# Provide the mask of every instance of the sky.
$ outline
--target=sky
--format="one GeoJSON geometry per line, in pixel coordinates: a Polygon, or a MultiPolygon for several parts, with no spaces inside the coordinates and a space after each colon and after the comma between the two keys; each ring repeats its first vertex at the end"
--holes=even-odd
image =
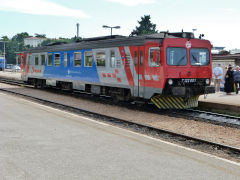
{"type": "Polygon", "coordinates": [[[240,0],[203,0],[199,1],[193,0],[107,0],[0,0],[0,18],[1,22],[0,31],[0,36],[6,35],[9,37],[21,32],[27,32],[31,35],[37,34],[45,34],[50,38],[54,38],[65,37],[70,38],[76,36],[76,23],[80,23],[79,35],[84,38],[110,35],[110,29],[106,29],[102,28],[103,25],[114,26],[121,26],[121,29],[113,29],[113,34],[123,35],[128,36],[137,25],[142,16],[147,15],[151,15],[151,21],[157,25],[157,30],[161,31],[180,32],[182,29],[187,32],[192,32],[192,29],[196,29],[195,36],[199,37],[199,34],[205,34],[204,39],[208,39],[215,46],[223,46],[228,50],[236,48],[240,49],[240,0]]]}

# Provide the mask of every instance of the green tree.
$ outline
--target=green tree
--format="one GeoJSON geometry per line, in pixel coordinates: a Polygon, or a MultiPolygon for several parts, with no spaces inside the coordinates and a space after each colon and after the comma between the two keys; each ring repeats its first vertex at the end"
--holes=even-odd
{"type": "Polygon", "coordinates": [[[26,32],[21,32],[23,33],[19,33],[12,37],[12,40],[16,40],[17,42],[22,43],[24,42],[24,39],[29,37],[29,34],[26,32]]]}
{"type": "Polygon", "coordinates": [[[159,32],[156,29],[156,24],[154,24],[151,22],[151,18],[150,15],[144,15],[143,18],[142,16],[140,21],[138,21],[139,25],[140,26],[136,26],[136,30],[135,28],[131,33],[130,36],[137,36],[147,34],[151,34],[159,32]]]}

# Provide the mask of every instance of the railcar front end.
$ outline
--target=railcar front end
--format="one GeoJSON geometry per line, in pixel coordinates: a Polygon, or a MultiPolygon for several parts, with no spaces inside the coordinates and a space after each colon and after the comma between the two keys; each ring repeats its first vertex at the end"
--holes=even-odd
{"type": "Polygon", "coordinates": [[[198,99],[200,95],[211,93],[215,93],[214,87],[210,87],[212,76],[211,51],[212,46],[209,41],[205,40],[198,39],[176,38],[178,39],[171,38],[173,39],[164,39],[162,49],[163,57],[164,61],[162,62],[164,67],[164,86],[163,91],[161,95],[157,95],[151,98],[151,100],[158,108],[163,109],[183,109],[197,107],[198,105],[198,99]]]}

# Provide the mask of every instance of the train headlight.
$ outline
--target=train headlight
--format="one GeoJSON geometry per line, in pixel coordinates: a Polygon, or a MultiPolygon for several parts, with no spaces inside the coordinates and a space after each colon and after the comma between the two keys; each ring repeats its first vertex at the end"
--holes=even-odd
{"type": "Polygon", "coordinates": [[[168,82],[169,85],[173,85],[173,80],[171,79],[169,79],[168,82]]]}
{"type": "Polygon", "coordinates": [[[210,81],[211,80],[207,79],[205,81],[208,86],[210,82],[210,81]]]}

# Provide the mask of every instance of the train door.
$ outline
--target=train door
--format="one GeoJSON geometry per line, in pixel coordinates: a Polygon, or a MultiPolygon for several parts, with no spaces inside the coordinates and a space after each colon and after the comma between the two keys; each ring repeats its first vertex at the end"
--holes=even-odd
{"type": "Polygon", "coordinates": [[[144,47],[138,47],[134,48],[134,61],[135,71],[136,73],[134,79],[135,84],[134,87],[134,96],[140,97],[144,97],[144,47]]]}

